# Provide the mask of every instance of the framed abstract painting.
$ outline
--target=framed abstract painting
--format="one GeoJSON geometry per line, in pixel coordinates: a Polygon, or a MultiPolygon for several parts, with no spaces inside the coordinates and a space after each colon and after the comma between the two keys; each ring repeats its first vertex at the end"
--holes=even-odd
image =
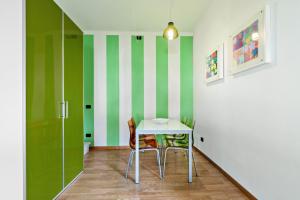
{"type": "Polygon", "coordinates": [[[224,46],[223,44],[221,45],[215,49],[211,50],[209,55],[206,59],[205,78],[205,79],[207,83],[218,80],[223,78],[224,74],[224,46]]]}
{"type": "Polygon", "coordinates": [[[270,49],[270,9],[267,5],[267,7],[259,11],[254,17],[244,24],[240,29],[230,36],[229,47],[230,73],[233,74],[238,73],[263,64],[271,62],[270,49]]]}

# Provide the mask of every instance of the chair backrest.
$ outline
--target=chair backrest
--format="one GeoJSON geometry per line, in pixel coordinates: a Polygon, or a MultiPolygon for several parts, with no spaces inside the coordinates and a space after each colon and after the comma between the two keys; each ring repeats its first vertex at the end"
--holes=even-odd
{"type": "Polygon", "coordinates": [[[185,124],[186,126],[187,124],[188,119],[185,117],[184,117],[181,119],[181,123],[185,124]]]}
{"type": "Polygon", "coordinates": [[[135,136],[136,126],[135,122],[133,118],[131,118],[128,122],[129,129],[130,135],[129,143],[130,147],[134,147],[135,145],[135,136]]]}

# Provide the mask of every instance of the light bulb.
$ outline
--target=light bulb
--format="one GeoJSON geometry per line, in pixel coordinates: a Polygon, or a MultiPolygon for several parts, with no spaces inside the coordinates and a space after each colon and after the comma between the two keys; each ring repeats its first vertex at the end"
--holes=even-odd
{"type": "Polygon", "coordinates": [[[174,32],[171,28],[170,30],[168,30],[167,34],[168,36],[169,41],[170,40],[174,39],[174,32]]]}

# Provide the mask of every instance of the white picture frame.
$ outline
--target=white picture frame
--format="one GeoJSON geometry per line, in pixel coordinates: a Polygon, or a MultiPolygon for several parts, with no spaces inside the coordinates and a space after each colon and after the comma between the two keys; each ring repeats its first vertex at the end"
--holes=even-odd
{"type": "Polygon", "coordinates": [[[270,7],[266,6],[265,8],[261,10],[254,16],[249,20],[229,37],[228,47],[229,65],[230,72],[228,73],[233,75],[240,72],[271,62],[270,47],[271,22],[270,21],[270,7]]]}
{"type": "Polygon", "coordinates": [[[208,83],[219,80],[224,78],[224,43],[223,43],[216,48],[212,49],[206,59],[205,71],[204,76],[206,83],[208,83]]]}

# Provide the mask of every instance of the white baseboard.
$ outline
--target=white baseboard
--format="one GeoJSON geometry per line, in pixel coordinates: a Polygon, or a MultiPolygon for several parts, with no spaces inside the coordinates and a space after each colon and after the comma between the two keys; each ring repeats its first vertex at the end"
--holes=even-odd
{"type": "Polygon", "coordinates": [[[84,155],[85,155],[89,152],[90,142],[84,142],[84,155]]]}

